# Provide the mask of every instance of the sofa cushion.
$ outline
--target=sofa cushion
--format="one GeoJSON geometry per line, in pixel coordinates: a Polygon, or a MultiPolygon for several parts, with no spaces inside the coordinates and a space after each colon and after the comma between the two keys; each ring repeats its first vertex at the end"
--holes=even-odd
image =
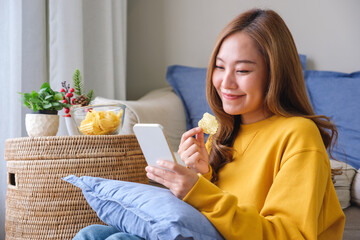
{"type": "MultiPolygon", "coordinates": [[[[198,121],[202,118],[204,113],[207,112],[212,113],[207,101],[206,96],[206,80],[207,68],[201,68],[192,67],[184,66],[174,65],[168,67],[167,72],[166,78],[169,83],[181,99],[183,103],[185,110],[187,129],[188,130],[197,126],[198,125],[198,121]]],[[[304,70],[306,67],[306,56],[300,54],[299,56],[302,67],[304,70]]]]}
{"type": "Polygon", "coordinates": [[[332,170],[333,169],[341,169],[341,174],[339,175],[335,175],[334,178],[335,181],[334,186],[342,209],[344,209],[350,206],[351,204],[351,187],[354,177],[356,173],[356,169],[347,164],[343,162],[334,160],[330,160],[332,170]]]}
{"type": "Polygon", "coordinates": [[[344,211],[346,218],[344,232],[343,236],[343,240],[356,240],[360,239],[360,208],[356,206],[352,206],[348,208],[344,210],[344,211]]]}
{"type": "Polygon", "coordinates": [[[360,173],[360,169],[359,169],[356,174],[352,183],[351,190],[352,203],[360,207],[360,173]]]}
{"type": "Polygon", "coordinates": [[[146,239],[162,239],[166,240],[171,239],[202,239],[207,240],[224,239],[206,217],[190,205],[175,197],[168,189],[137,183],[120,181],[84,176],[79,178],[75,176],[71,175],[64,178],[64,180],[82,189],[84,195],[89,204],[94,210],[98,214],[99,218],[107,224],[116,228],[120,231],[136,235],[146,239]]]}
{"type": "Polygon", "coordinates": [[[360,111],[359,107],[360,99],[360,72],[357,72],[350,74],[336,72],[320,71],[305,71],[305,80],[310,100],[316,113],[330,117],[337,127],[339,132],[338,143],[334,149],[334,158],[348,163],[357,169],[360,168],[360,156],[359,152],[360,146],[360,111]]]}

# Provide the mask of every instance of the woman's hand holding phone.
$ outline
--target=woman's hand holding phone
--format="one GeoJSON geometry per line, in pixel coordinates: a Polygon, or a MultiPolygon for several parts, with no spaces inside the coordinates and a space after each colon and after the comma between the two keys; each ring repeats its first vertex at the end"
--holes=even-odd
{"type": "Polygon", "coordinates": [[[177,198],[183,199],[186,195],[193,187],[197,181],[199,177],[195,171],[187,168],[179,164],[169,161],[163,160],[159,160],[156,162],[159,167],[153,166],[147,166],[145,169],[147,173],[148,178],[161,184],[168,188],[177,198]]]}

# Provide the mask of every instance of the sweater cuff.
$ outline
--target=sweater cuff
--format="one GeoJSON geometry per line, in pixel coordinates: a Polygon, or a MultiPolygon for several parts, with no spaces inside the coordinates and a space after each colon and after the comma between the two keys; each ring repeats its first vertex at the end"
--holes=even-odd
{"type": "Polygon", "coordinates": [[[204,199],[207,199],[208,196],[213,194],[216,195],[223,192],[222,191],[222,190],[215,185],[209,181],[203,176],[199,174],[199,177],[197,181],[193,187],[182,200],[186,202],[199,210],[206,208],[209,204],[206,200],[205,202],[204,199]]]}
{"type": "Polygon", "coordinates": [[[211,181],[212,175],[212,168],[210,164],[209,165],[209,172],[201,175],[203,176],[203,177],[209,181],[211,181]]]}

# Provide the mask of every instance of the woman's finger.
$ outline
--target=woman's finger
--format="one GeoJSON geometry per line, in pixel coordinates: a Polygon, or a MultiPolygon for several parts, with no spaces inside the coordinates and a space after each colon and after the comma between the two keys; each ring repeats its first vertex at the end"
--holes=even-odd
{"type": "Polygon", "coordinates": [[[156,175],[151,172],[147,172],[146,174],[148,178],[158,183],[159,183],[164,186],[168,188],[171,188],[171,183],[168,181],[167,181],[161,177],[156,175]]]}
{"type": "Polygon", "coordinates": [[[147,166],[145,169],[147,173],[148,174],[146,174],[148,178],[161,184],[168,188],[170,188],[172,187],[172,183],[174,180],[176,176],[175,172],[168,170],[160,168],[153,166],[147,166]]]}
{"type": "Polygon", "coordinates": [[[184,162],[186,165],[192,163],[194,163],[190,161],[195,157],[192,156],[200,154],[201,149],[200,148],[198,145],[193,145],[189,147],[186,151],[182,153],[181,158],[184,162]]]}
{"type": "Polygon", "coordinates": [[[198,132],[196,135],[196,138],[198,141],[200,145],[200,147],[205,147],[204,133],[201,131],[202,132],[198,132]]]}
{"type": "Polygon", "coordinates": [[[179,155],[181,158],[183,160],[189,157],[201,149],[198,143],[195,143],[187,145],[185,142],[184,144],[186,144],[186,146],[184,146],[184,148],[186,147],[187,148],[183,151],[179,151],[179,155]]]}
{"type": "Polygon", "coordinates": [[[165,160],[159,160],[156,162],[159,167],[151,166],[147,166],[145,169],[147,172],[152,174],[157,177],[159,177],[165,180],[166,181],[173,182],[176,177],[177,173],[179,175],[186,175],[186,174],[189,169],[179,164],[177,164],[173,162],[165,160]]]}
{"type": "Polygon", "coordinates": [[[153,166],[148,166],[144,169],[148,172],[151,173],[156,176],[166,180],[170,180],[173,179],[175,172],[169,169],[165,169],[153,166]]]}
{"type": "Polygon", "coordinates": [[[199,152],[194,152],[192,155],[185,159],[185,162],[184,160],[185,165],[190,167],[194,169],[197,169],[197,165],[201,160],[201,156],[199,152]]]}
{"type": "Polygon", "coordinates": [[[198,145],[199,145],[198,141],[194,138],[192,137],[190,137],[188,138],[179,145],[179,148],[178,153],[185,152],[190,146],[195,144],[198,145]]]}
{"type": "Polygon", "coordinates": [[[186,132],[182,135],[180,144],[181,144],[187,139],[190,137],[191,137],[202,131],[200,127],[195,127],[197,128],[194,128],[186,132]]]}
{"type": "Polygon", "coordinates": [[[183,198],[187,194],[196,182],[199,176],[192,170],[186,168],[178,164],[173,163],[168,161],[160,160],[162,161],[156,161],[160,168],[152,166],[148,166],[144,169],[147,171],[147,176],[148,178],[161,184],[168,188],[176,197],[183,198]]]}
{"type": "Polygon", "coordinates": [[[185,175],[188,170],[187,168],[179,164],[174,163],[174,162],[163,160],[159,160],[155,163],[157,163],[157,165],[161,167],[169,170],[169,172],[172,172],[172,176],[171,174],[166,175],[167,179],[174,179],[174,175],[176,174],[185,175]]]}

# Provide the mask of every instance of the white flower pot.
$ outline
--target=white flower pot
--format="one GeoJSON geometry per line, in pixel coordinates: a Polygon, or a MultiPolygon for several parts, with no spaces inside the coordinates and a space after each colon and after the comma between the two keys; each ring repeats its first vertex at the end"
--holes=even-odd
{"type": "Polygon", "coordinates": [[[57,133],[59,126],[59,117],[58,115],[50,114],[26,114],[25,120],[25,124],[27,132],[30,137],[51,136],[55,136],[57,133]]]}

